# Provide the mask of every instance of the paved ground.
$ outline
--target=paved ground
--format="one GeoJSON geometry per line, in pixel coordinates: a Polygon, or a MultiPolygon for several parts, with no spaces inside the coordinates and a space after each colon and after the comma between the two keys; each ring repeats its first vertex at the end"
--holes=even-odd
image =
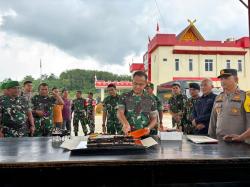
{"type": "MultiPolygon", "coordinates": [[[[95,132],[97,133],[101,133],[102,131],[102,115],[96,115],[95,120],[96,127],[95,128],[95,132]]],[[[164,113],[163,120],[163,126],[165,127],[172,128],[172,124],[171,115],[168,113],[164,113]]],[[[83,132],[80,123],[79,125],[79,136],[82,136],[83,134],[83,132]]],[[[73,130],[73,126],[72,129],[72,135],[74,135],[73,130]]]]}

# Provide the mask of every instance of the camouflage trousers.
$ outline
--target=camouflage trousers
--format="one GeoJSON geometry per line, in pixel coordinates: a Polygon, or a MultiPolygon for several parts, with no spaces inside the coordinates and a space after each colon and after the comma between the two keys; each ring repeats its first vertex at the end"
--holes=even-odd
{"type": "Polygon", "coordinates": [[[110,134],[121,134],[123,133],[122,128],[122,126],[118,121],[114,120],[109,120],[108,118],[107,123],[107,133],[110,134]]]}
{"type": "Polygon", "coordinates": [[[52,119],[53,118],[35,118],[35,130],[34,137],[49,136],[51,136],[53,126],[52,119]]]}
{"type": "Polygon", "coordinates": [[[87,120],[84,114],[74,113],[73,120],[73,122],[74,132],[78,132],[79,130],[79,122],[80,122],[84,133],[87,134],[87,129],[86,124],[87,126],[87,120]]]}
{"type": "Polygon", "coordinates": [[[19,128],[13,128],[6,126],[3,128],[3,130],[4,137],[25,137],[29,135],[28,128],[27,124],[23,124],[19,126],[21,127],[19,128]]]}
{"type": "Polygon", "coordinates": [[[180,126],[182,128],[182,132],[185,134],[193,134],[193,131],[194,129],[191,122],[190,122],[184,118],[182,118],[180,122],[176,122],[172,117],[172,121],[173,127],[177,127],[179,130],[180,126]]]}
{"type": "Polygon", "coordinates": [[[95,115],[94,117],[93,113],[88,113],[87,116],[87,122],[89,126],[90,130],[90,133],[94,133],[95,129],[95,115]]]}
{"type": "Polygon", "coordinates": [[[172,125],[173,127],[177,127],[178,128],[183,127],[183,124],[187,123],[186,122],[185,118],[182,118],[178,123],[173,117],[172,120],[172,125]]]}
{"type": "Polygon", "coordinates": [[[193,127],[192,122],[188,121],[185,121],[187,122],[183,124],[183,133],[186,134],[194,134],[194,129],[195,131],[194,125],[193,127]]]}

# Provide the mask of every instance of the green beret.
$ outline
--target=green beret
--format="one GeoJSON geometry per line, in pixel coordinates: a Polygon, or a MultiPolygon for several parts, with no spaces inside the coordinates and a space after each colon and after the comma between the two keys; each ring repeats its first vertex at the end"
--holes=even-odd
{"type": "Polygon", "coordinates": [[[7,83],[8,82],[4,82],[3,84],[2,82],[1,89],[3,90],[7,88],[5,88],[7,83]]]}
{"type": "Polygon", "coordinates": [[[20,85],[18,81],[10,81],[6,84],[5,89],[7,89],[15,87],[19,87],[20,85]]]}

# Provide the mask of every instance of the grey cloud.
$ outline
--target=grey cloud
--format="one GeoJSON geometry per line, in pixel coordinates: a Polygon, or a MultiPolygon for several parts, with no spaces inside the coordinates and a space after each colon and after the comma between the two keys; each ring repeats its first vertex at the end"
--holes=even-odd
{"type": "Polygon", "coordinates": [[[247,34],[247,21],[246,19],[247,11],[238,1],[232,0],[209,0],[204,1],[196,0],[191,0],[187,2],[183,0],[157,0],[159,6],[163,17],[160,19],[155,6],[154,0],[69,0],[7,0],[9,1],[0,0],[0,11],[12,9],[17,13],[17,17],[9,16],[3,17],[4,23],[0,28],[8,33],[12,33],[42,41],[43,42],[54,45],[71,55],[81,59],[88,57],[92,57],[102,63],[109,64],[120,64],[125,56],[132,52],[139,54],[147,49],[147,34],[151,35],[155,34],[155,29],[156,21],[160,20],[161,31],[178,34],[187,24],[186,19],[197,19],[197,24],[198,28],[205,37],[210,40],[218,39],[222,40],[228,37],[234,36],[239,37],[247,34]],[[165,25],[161,22],[164,18],[165,25]]]}
{"type": "Polygon", "coordinates": [[[17,14],[17,16],[4,16],[4,23],[1,28],[2,30],[16,34],[40,40],[47,43],[52,44],[72,55],[78,58],[83,58],[89,56],[94,58],[103,63],[118,64],[122,62],[124,57],[131,52],[139,53],[146,48],[146,42],[147,38],[145,33],[146,27],[137,24],[135,18],[143,11],[143,0],[137,0],[135,4],[132,0],[125,1],[109,0],[97,0],[93,1],[87,0],[79,1],[81,0],[45,0],[41,1],[17,0],[16,1],[0,2],[0,7],[7,9],[13,9],[17,14]]]}

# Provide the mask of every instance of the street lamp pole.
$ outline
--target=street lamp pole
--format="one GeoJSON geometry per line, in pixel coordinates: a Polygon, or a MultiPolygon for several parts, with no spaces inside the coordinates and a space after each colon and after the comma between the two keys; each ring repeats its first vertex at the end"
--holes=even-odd
{"type": "Polygon", "coordinates": [[[250,9],[249,4],[250,6],[250,0],[248,0],[248,7],[247,5],[248,11],[248,23],[249,35],[249,39],[250,37],[250,9]]]}
{"type": "Polygon", "coordinates": [[[249,6],[250,4],[250,0],[248,0],[248,4],[246,4],[243,0],[239,0],[248,10],[248,23],[249,35],[250,38],[250,10],[249,6]]]}

